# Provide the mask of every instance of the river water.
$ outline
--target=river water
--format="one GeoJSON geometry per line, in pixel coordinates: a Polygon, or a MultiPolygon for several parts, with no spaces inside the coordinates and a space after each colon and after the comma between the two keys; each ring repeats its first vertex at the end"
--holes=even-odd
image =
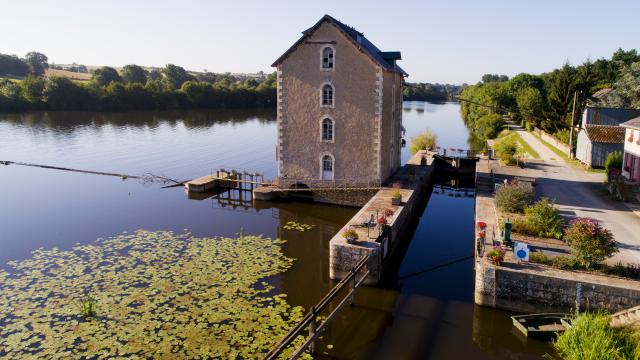
{"type": "MultiPolygon", "coordinates": [[[[310,308],[335,284],[328,277],[328,242],[355,213],[357,209],[308,203],[264,202],[255,208],[250,202],[229,202],[222,197],[188,198],[182,188],[167,188],[134,180],[13,165],[0,166],[0,268],[6,268],[9,261],[29,258],[37,248],[66,250],[78,243],[87,245],[96,239],[139,229],[183,231],[187,229],[196,236],[233,236],[240,232],[285,238],[282,248],[285,255],[295,259],[292,268],[270,280],[292,305],[310,308]],[[312,225],[313,229],[303,232],[292,232],[284,227],[289,220],[312,225]]],[[[435,359],[535,359],[552,350],[548,345],[522,338],[511,328],[509,313],[473,306],[472,240],[474,235],[473,212],[474,207],[473,190],[436,186],[421,216],[398,257],[397,269],[390,274],[384,286],[361,289],[356,298],[356,306],[344,310],[327,331],[318,347],[320,357],[334,358],[435,359]]],[[[148,172],[176,179],[192,179],[222,168],[241,168],[262,172],[267,179],[275,177],[276,124],[274,111],[241,111],[140,112],[136,113],[37,113],[0,115],[0,160],[23,162],[136,175],[148,172]]],[[[427,127],[437,134],[439,147],[468,149],[468,132],[459,115],[459,105],[454,103],[405,102],[403,116],[407,140],[427,127]]],[[[402,148],[403,163],[410,156],[406,148],[402,148]]],[[[447,179],[442,185],[456,185],[447,179]]]]}

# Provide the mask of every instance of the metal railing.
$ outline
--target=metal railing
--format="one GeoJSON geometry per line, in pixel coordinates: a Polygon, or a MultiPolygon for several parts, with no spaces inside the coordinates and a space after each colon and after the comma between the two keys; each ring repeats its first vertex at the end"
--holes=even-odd
{"type": "Polygon", "coordinates": [[[365,271],[361,278],[357,279],[358,274],[368,262],[370,255],[367,255],[360,260],[345,277],[322,298],[285,337],[268,352],[264,358],[266,360],[276,359],[285,350],[298,338],[306,328],[309,334],[305,337],[304,343],[294,350],[290,358],[296,359],[309,348],[312,354],[315,352],[315,342],[322,332],[336,315],[347,303],[352,304],[355,292],[364,282],[369,275],[369,270],[365,271]],[[331,303],[347,285],[350,289],[344,297],[319,325],[318,323],[318,317],[331,303]]]}

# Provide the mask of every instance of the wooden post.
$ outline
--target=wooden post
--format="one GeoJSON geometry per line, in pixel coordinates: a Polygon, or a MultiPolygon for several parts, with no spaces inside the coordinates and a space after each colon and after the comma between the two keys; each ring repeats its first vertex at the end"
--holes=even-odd
{"type": "Polygon", "coordinates": [[[569,159],[573,159],[573,137],[575,118],[576,105],[577,95],[577,91],[574,92],[573,106],[571,119],[570,132],[569,155],[568,153],[569,159]]]}
{"type": "MultiPolygon", "coordinates": [[[[312,319],[309,325],[308,332],[309,330],[309,337],[313,336],[315,334],[317,327],[317,316],[315,308],[316,307],[312,307],[311,310],[312,315],[312,319]]],[[[310,345],[309,346],[309,351],[311,355],[314,355],[315,351],[315,341],[312,341],[310,345]]]]}
{"type": "MultiPolygon", "coordinates": [[[[350,282],[350,288],[351,290],[355,290],[356,280],[356,275],[354,270],[352,267],[350,274],[351,277],[350,282]]],[[[354,304],[354,294],[352,294],[349,298],[349,304],[352,305],[354,304]]]]}

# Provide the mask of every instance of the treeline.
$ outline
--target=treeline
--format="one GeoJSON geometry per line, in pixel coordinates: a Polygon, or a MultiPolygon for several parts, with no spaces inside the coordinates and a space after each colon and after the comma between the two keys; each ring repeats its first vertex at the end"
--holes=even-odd
{"type": "Polygon", "coordinates": [[[615,100],[619,106],[633,107],[633,99],[640,100],[640,57],[635,49],[627,51],[619,48],[610,59],[599,59],[593,62],[588,60],[576,67],[566,63],[560,68],[547,73],[536,75],[521,73],[510,79],[506,75],[486,74],[480,83],[462,89],[460,97],[472,102],[461,102],[462,116],[466,123],[474,132],[475,136],[485,139],[496,137],[503,124],[501,115],[508,114],[530,128],[535,126],[555,135],[562,140],[568,140],[568,128],[570,127],[574,93],[578,94],[576,111],[580,113],[592,94],[600,89],[613,87],[615,91],[611,99],[602,105],[613,104],[615,100]]]}
{"type": "Polygon", "coordinates": [[[119,71],[110,67],[103,67],[93,70],[91,81],[83,82],[55,76],[44,77],[45,70],[48,66],[45,55],[32,58],[33,66],[29,62],[29,56],[22,60],[14,56],[1,55],[0,60],[0,75],[17,77],[27,76],[20,80],[8,79],[0,79],[0,112],[15,112],[31,110],[75,110],[98,111],[189,109],[274,107],[276,100],[276,84],[275,73],[261,78],[245,78],[233,76],[229,74],[216,74],[208,72],[193,74],[188,72],[182,67],[170,64],[161,69],[148,70],[136,65],[126,65],[119,71]]]}
{"type": "Polygon", "coordinates": [[[450,100],[459,95],[463,88],[467,86],[467,84],[462,85],[421,83],[406,83],[403,90],[403,99],[407,101],[429,101],[440,102],[450,100]]]}

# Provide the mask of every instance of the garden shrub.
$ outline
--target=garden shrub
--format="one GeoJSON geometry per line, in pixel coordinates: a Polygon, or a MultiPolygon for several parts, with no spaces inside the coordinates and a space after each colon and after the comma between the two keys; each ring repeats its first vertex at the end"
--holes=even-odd
{"type": "Polygon", "coordinates": [[[560,217],[559,213],[552,200],[544,197],[532,205],[524,209],[525,215],[525,221],[527,225],[528,234],[540,237],[555,238],[559,240],[562,236],[563,219],[560,217]]]}
{"type": "Polygon", "coordinates": [[[502,164],[506,164],[507,165],[515,163],[515,156],[518,151],[518,144],[517,139],[513,136],[504,136],[496,141],[494,147],[496,153],[502,164]]]}
{"type": "Polygon", "coordinates": [[[621,152],[619,151],[615,151],[613,152],[608,154],[604,164],[604,167],[607,175],[610,175],[611,170],[615,168],[620,170],[622,169],[623,161],[623,157],[621,152]]]}
{"type": "Polygon", "coordinates": [[[521,213],[533,201],[534,195],[534,191],[530,185],[518,182],[512,182],[499,187],[495,196],[496,205],[502,210],[508,212],[521,213]]]}
{"type": "Polygon", "coordinates": [[[576,218],[571,222],[564,235],[564,240],[570,245],[572,254],[581,265],[588,269],[597,265],[618,251],[612,233],[608,230],[602,227],[597,221],[587,218],[576,218]]]}
{"type": "Polygon", "coordinates": [[[631,330],[623,328],[610,328],[610,316],[603,313],[589,314],[591,313],[584,313],[577,316],[572,322],[572,326],[561,334],[554,343],[554,347],[563,359],[572,360],[628,359],[638,359],[640,354],[638,337],[631,330]]]}

